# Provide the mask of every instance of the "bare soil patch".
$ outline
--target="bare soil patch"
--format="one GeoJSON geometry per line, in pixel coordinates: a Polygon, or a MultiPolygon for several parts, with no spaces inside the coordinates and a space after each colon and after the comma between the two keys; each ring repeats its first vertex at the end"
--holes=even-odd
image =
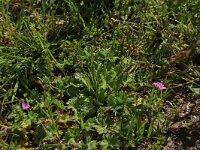
{"type": "Polygon", "coordinates": [[[200,149],[200,95],[198,94],[194,94],[190,91],[184,88],[179,88],[173,89],[172,95],[166,102],[164,109],[168,114],[169,114],[172,107],[176,108],[176,111],[175,116],[171,123],[169,128],[166,133],[167,138],[166,142],[161,149],[166,150],[196,150],[200,149]]]}

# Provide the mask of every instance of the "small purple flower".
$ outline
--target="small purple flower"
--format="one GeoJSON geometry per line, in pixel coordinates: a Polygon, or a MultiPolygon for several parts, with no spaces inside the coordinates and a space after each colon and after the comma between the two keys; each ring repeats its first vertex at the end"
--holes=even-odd
{"type": "Polygon", "coordinates": [[[154,82],[153,85],[161,90],[162,90],[166,89],[165,85],[161,82],[154,82]]]}
{"type": "Polygon", "coordinates": [[[43,36],[44,36],[46,39],[49,34],[49,32],[44,32],[43,36]]]}
{"type": "Polygon", "coordinates": [[[28,110],[30,107],[29,103],[22,102],[22,104],[21,105],[23,110],[28,110]]]}

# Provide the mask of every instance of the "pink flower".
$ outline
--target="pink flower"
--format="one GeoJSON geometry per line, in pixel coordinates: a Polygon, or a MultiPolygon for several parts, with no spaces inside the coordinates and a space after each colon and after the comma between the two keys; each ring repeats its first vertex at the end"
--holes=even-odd
{"type": "Polygon", "coordinates": [[[44,32],[43,36],[44,36],[46,39],[49,34],[48,32],[44,32]]]}
{"type": "Polygon", "coordinates": [[[166,89],[165,85],[161,82],[154,82],[153,85],[161,90],[162,90],[166,89]]]}
{"type": "Polygon", "coordinates": [[[23,110],[28,110],[30,107],[31,106],[27,103],[23,102],[22,103],[21,105],[23,110]]]}

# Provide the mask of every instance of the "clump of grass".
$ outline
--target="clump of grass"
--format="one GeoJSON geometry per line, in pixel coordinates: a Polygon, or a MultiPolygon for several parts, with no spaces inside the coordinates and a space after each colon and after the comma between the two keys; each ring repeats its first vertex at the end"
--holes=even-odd
{"type": "MultiPolygon", "coordinates": [[[[187,12],[182,5],[175,4],[163,1],[156,2],[152,1],[134,1],[127,0],[122,2],[118,0],[106,1],[46,1],[41,0],[39,3],[26,1],[22,2],[13,1],[1,2],[2,15],[0,13],[0,23],[2,27],[0,34],[1,39],[0,44],[0,119],[0,133],[1,137],[0,144],[3,149],[35,148],[44,149],[123,149],[136,148],[144,143],[150,148],[154,147],[158,148],[165,140],[164,135],[170,120],[162,112],[164,102],[169,93],[171,84],[178,79],[188,79],[189,75],[174,73],[170,74],[170,57],[189,45],[188,42],[198,34],[196,27],[197,20],[188,14],[191,20],[186,20],[174,15],[179,8],[182,14],[187,12]]],[[[198,4],[187,1],[184,6],[196,5],[198,4]]],[[[190,79],[187,84],[194,83],[190,79]]],[[[194,69],[192,75],[197,75],[194,69]]],[[[192,13],[196,14],[196,8],[192,13]]]]}

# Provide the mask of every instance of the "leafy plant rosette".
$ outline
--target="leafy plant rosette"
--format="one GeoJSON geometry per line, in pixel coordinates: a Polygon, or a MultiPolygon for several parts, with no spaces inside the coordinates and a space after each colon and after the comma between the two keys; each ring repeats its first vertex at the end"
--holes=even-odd
{"type": "Polygon", "coordinates": [[[166,127],[166,121],[161,113],[165,94],[166,87],[160,82],[153,84],[156,88],[149,89],[149,94],[142,96],[136,94],[134,95],[124,90],[123,87],[128,83],[132,82],[131,76],[122,71],[125,67],[127,69],[122,58],[122,63],[118,65],[114,63],[108,62],[104,64],[102,63],[93,63],[86,72],[76,74],[76,78],[79,83],[79,96],[73,98],[68,102],[68,106],[74,110],[75,110],[77,117],[77,124],[68,130],[65,134],[66,141],[71,141],[68,145],[80,148],[88,148],[95,149],[99,147],[103,149],[111,148],[111,149],[134,148],[145,141],[152,142],[151,140],[156,141],[160,145],[163,141],[163,137],[166,127]],[[121,66],[124,67],[122,70],[121,66]]]}

